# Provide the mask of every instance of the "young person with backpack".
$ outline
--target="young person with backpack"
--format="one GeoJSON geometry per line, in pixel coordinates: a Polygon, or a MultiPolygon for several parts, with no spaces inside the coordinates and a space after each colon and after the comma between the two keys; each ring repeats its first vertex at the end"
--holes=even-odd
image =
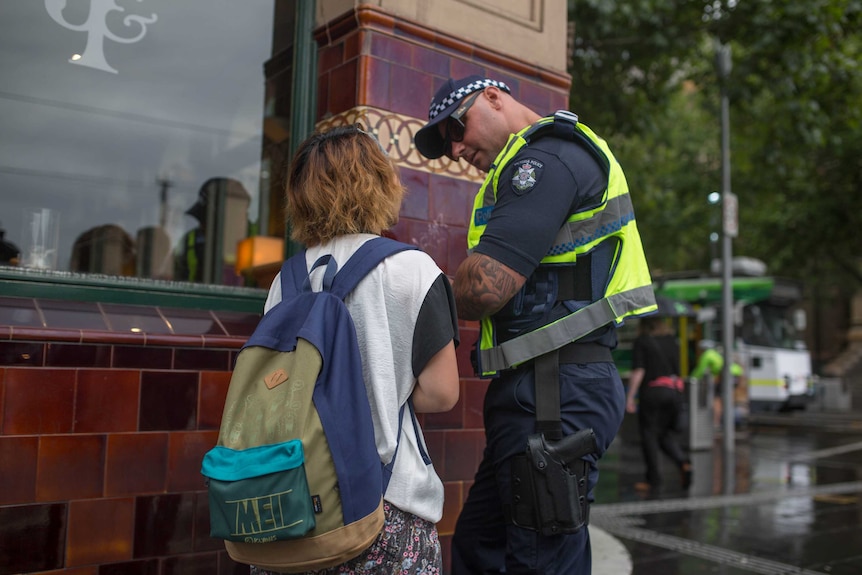
{"type": "MultiPolygon", "coordinates": [[[[382,531],[370,547],[345,563],[313,573],[409,573],[436,574],[442,571],[442,557],[436,526],[443,513],[443,485],[427,455],[421,433],[412,412],[440,412],[452,409],[459,398],[459,380],[455,352],[458,336],[457,320],[450,282],[428,254],[414,248],[393,254],[376,266],[344,299],[355,326],[378,455],[382,463],[392,462],[391,475],[383,497],[385,518],[382,531]]],[[[293,239],[306,245],[305,258],[312,290],[320,291],[326,275],[325,266],[311,270],[319,258],[329,256],[343,266],[361,246],[379,236],[397,221],[404,191],[395,166],[375,138],[355,124],[312,135],[300,145],[290,166],[286,191],[286,211],[293,239]]],[[[264,309],[268,312],[283,299],[280,275],[272,284],[264,309]]],[[[251,574],[262,575],[270,572],[252,565],[251,574]]]]}

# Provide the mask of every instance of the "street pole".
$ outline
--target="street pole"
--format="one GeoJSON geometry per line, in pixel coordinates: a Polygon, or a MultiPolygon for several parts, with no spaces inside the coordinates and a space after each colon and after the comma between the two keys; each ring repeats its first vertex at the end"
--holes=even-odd
{"type": "MultiPolygon", "coordinates": [[[[730,469],[735,449],[735,424],[734,393],[731,368],[733,362],[734,348],[733,292],[732,287],[732,240],[737,234],[737,216],[738,206],[736,197],[731,191],[729,102],[727,90],[728,78],[732,67],[730,46],[717,41],[716,46],[717,67],[720,81],[721,99],[721,151],[722,173],[722,313],[722,334],[724,357],[722,372],[723,440],[725,470],[730,469]]],[[[728,472],[725,477],[727,486],[733,482],[728,472]]]]}

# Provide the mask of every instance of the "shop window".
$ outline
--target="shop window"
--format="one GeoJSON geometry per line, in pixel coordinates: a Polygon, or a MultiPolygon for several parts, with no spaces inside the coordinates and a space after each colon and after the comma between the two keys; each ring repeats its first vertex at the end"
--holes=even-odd
{"type": "Polygon", "coordinates": [[[245,278],[236,271],[237,244],[249,235],[284,233],[271,225],[269,161],[272,145],[263,131],[280,106],[269,100],[265,70],[274,59],[273,38],[279,38],[277,21],[288,20],[294,4],[271,0],[3,0],[0,10],[0,197],[0,266],[19,266],[76,273],[243,286],[245,278]]]}

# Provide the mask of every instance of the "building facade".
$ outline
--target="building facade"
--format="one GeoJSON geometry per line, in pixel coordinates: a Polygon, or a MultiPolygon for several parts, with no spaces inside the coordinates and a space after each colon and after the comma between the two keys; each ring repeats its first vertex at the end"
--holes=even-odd
{"type": "MultiPolygon", "coordinates": [[[[421,158],[411,137],[424,124],[430,99],[444,79],[477,73],[505,81],[518,98],[542,113],[567,107],[571,78],[565,73],[566,3],[561,0],[487,1],[481,0],[379,1],[317,0],[313,5],[311,79],[296,73],[303,20],[298,1],[258,0],[252,3],[152,0],[126,4],[112,0],[11,0],[0,7],[0,207],[3,248],[0,264],[0,573],[149,574],[248,572],[228,558],[221,543],[209,538],[207,498],[199,463],[215,441],[231,368],[237,351],[256,323],[285,238],[281,186],[293,144],[298,100],[312,96],[312,127],[361,122],[398,162],[408,192],[392,236],[426,250],[450,277],[466,254],[467,220],[482,174],[463,163],[421,158]],[[263,252],[276,244],[276,257],[263,252]]],[[[462,379],[461,400],[452,412],[422,415],[428,448],[446,487],[446,507],[439,529],[447,562],[451,533],[483,449],[482,402],[486,383],[474,377],[468,359],[478,326],[465,321],[458,353],[462,379]]]]}

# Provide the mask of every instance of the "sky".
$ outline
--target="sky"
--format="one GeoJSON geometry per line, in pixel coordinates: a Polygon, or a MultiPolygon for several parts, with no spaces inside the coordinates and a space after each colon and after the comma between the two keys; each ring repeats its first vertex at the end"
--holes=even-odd
{"type": "Polygon", "coordinates": [[[225,176],[240,180],[253,199],[247,217],[257,220],[260,171],[261,130],[264,106],[264,64],[271,55],[273,0],[1,0],[0,11],[0,229],[6,229],[6,239],[25,249],[30,237],[25,217],[33,209],[49,208],[59,215],[58,269],[67,270],[72,244],[80,234],[97,225],[119,224],[133,239],[139,229],[160,224],[159,179],[169,179],[167,232],[176,240],[196,223],[183,212],[195,202],[200,186],[210,177],[225,176]],[[74,54],[85,54],[85,48],[105,61],[116,73],[70,62],[74,54]]]}

